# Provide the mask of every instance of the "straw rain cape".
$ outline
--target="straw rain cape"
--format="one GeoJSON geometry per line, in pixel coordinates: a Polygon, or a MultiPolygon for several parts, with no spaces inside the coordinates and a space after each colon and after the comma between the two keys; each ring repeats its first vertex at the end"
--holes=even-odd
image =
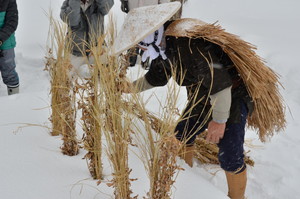
{"type": "Polygon", "coordinates": [[[242,78],[254,102],[254,110],[252,114],[248,119],[248,127],[258,132],[260,140],[264,142],[273,136],[275,132],[283,131],[286,125],[285,112],[285,108],[281,94],[279,92],[279,85],[280,87],[279,77],[275,72],[265,65],[265,62],[255,53],[256,47],[249,43],[244,41],[237,36],[226,32],[220,25],[215,24],[209,24],[196,19],[191,19],[187,18],[177,20],[170,24],[165,33],[167,36],[186,37],[194,39],[201,38],[216,44],[222,47],[223,51],[228,54],[228,55],[234,64],[242,78]]]}

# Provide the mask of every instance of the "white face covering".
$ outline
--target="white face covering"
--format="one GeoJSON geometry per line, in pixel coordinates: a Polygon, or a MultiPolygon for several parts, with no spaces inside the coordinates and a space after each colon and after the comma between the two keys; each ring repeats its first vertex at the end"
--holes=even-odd
{"type": "Polygon", "coordinates": [[[141,42],[138,44],[141,48],[146,49],[143,54],[142,57],[142,61],[145,62],[148,57],[153,60],[157,58],[160,55],[164,60],[167,59],[166,54],[165,56],[165,51],[162,47],[161,44],[163,39],[164,31],[164,27],[162,26],[156,31],[147,37],[141,42]]]}

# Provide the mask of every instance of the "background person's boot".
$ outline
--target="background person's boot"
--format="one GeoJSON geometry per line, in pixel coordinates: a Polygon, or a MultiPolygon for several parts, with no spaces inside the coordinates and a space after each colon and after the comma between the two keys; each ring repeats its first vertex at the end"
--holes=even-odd
{"type": "Polygon", "coordinates": [[[19,86],[15,86],[17,87],[7,87],[8,96],[9,95],[18,94],[19,92],[19,86]]]}
{"type": "Polygon", "coordinates": [[[241,173],[235,174],[234,173],[225,171],[226,176],[228,185],[228,196],[232,199],[245,199],[245,192],[247,181],[247,172],[245,168],[241,173]]]}

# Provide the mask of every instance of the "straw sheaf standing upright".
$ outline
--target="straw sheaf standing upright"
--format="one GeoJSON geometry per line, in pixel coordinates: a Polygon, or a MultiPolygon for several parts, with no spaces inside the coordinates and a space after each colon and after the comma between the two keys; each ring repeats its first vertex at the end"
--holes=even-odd
{"type": "Polygon", "coordinates": [[[116,57],[112,56],[110,50],[114,42],[115,28],[115,24],[112,16],[109,16],[108,21],[108,25],[106,33],[103,37],[105,38],[105,42],[101,41],[95,46],[91,48],[91,54],[95,56],[94,72],[95,78],[98,78],[99,89],[98,91],[100,99],[98,100],[99,121],[101,121],[101,129],[105,139],[107,155],[111,164],[113,172],[112,174],[113,178],[111,183],[107,185],[114,187],[114,194],[116,199],[128,199],[135,198],[132,195],[130,174],[131,170],[128,164],[128,152],[130,140],[130,128],[132,121],[132,111],[130,107],[123,107],[121,90],[119,89],[122,82],[122,78],[124,77],[124,70],[120,65],[116,57]]]}
{"type": "Polygon", "coordinates": [[[71,65],[70,61],[71,43],[72,39],[66,34],[68,30],[65,25],[55,20],[50,15],[50,33],[49,31],[50,47],[48,51],[49,55],[46,57],[49,71],[51,78],[51,92],[52,96],[51,100],[52,116],[51,114],[52,130],[52,136],[62,135],[63,142],[62,151],[64,154],[72,156],[73,155],[78,155],[79,149],[75,127],[76,112],[75,103],[75,96],[71,81],[70,72],[71,65]]]}
{"type": "Polygon", "coordinates": [[[214,24],[208,24],[196,19],[180,19],[171,24],[166,31],[166,35],[178,37],[198,38],[202,38],[218,45],[221,46],[225,53],[230,57],[242,78],[254,102],[254,111],[248,119],[248,126],[258,131],[260,140],[264,142],[265,141],[273,136],[275,132],[283,131],[286,125],[285,114],[285,107],[283,103],[283,99],[279,91],[280,84],[278,75],[268,67],[265,64],[265,63],[255,52],[256,47],[249,43],[244,41],[237,36],[226,32],[220,25],[214,24]]]}
{"type": "MultiPolygon", "coordinates": [[[[127,103],[129,107],[131,106],[134,114],[140,119],[144,128],[140,130],[139,125],[134,125],[133,132],[133,139],[140,152],[140,157],[144,165],[150,181],[150,187],[146,197],[142,198],[149,199],[167,199],[171,198],[172,187],[175,181],[176,173],[181,169],[176,160],[181,148],[180,144],[176,139],[173,133],[177,122],[176,122],[178,114],[177,106],[179,90],[174,80],[169,85],[165,101],[158,101],[162,108],[159,113],[160,117],[158,118],[150,113],[146,108],[146,105],[140,95],[136,94],[132,95],[132,100],[127,103]]],[[[137,90],[140,85],[136,85],[137,90]]]]}
{"type": "Polygon", "coordinates": [[[96,73],[99,71],[95,69],[94,73],[92,78],[86,81],[81,87],[81,92],[78,92],[81,100],[78,103],[78,109],[82,109],[82,118],[81,116],[83,130],[85,133],[83,138],[84,148],[88,151],[85,157],[88,163],[88,167],[91,174],[93,178],[99,180],[103,177],[102,175],[103,171],[102,162],[102,145],[101,141],[102,135],[102,124],[100,119],[99,104],[99,97],[98,80],[96,73]]]}
{"type": "Polygon", "coordinates": [[[101,104],[101,108],[103,109],[103,116],[104,129],[103,129],[107,144],[107,148],[108,156],[113,167],[113,174],[114,178],[112,184],[115,189],[115,199],[131,198],[130,180],[129,175],[131,171],[128,166],[128,146],[130,142],[130,127],[132,118],[129,113],[132,111],[125,107],[122,107],[122,94],[120,90],[118,90],[120,83],[119,74],[120,76],[118,65],[116,61],[113,57],[107,57],[108,63],[107,67],[102,67],[99,69],[100,73],[100,82],[102,91],[104,96],[103,101],[101,104]],[[127,111],[122,111],[125,109],[127,111]]]}

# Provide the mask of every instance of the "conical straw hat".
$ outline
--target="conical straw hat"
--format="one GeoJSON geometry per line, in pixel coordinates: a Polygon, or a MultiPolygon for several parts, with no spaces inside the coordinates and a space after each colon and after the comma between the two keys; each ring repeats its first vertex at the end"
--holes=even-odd
{"type": "Polygon", "coordinates": [[[172,3],[167,3],[156,5],[142,7],[136,8],[130,11],[126,17],[121,30],[117,36],[114,45],[112,54],[117,55],[123,52],[132,47],[152,33],[159,28],[167,21],[179,10],[181,6],[181,2],[170,2],[172,3]]]}

